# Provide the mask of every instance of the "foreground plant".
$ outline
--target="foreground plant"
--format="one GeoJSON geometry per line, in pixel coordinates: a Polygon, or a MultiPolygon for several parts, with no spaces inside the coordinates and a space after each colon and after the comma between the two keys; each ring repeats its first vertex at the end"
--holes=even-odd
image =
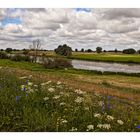
{"type": "Polygon", "coordinates": [[[62,132],[99,132],[130,131],[140,131],[140,127],[139,113],[140,115],[139,106],[135,103],[131,104],[130,101],[123,100],[115,97],[109,96],[105,96],[95,93],[88,93],[79,89],[73,89],[65,85],[60,81],[58,81],[55,83],[50,80],[50,81],[41,82],[35,81],[33,76],[27,75],[22,77],[18,77],[14,75],[14,71],[9,70],[1,68],[0,71],[0,131],[25,131],[32,132],[36,131],[57,132],[57,131],[62,132]]]}

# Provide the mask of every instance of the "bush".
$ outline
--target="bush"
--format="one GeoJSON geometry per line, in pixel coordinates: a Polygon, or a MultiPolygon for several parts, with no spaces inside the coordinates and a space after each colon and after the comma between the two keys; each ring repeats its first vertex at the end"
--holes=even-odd
{"type": "Polygon", "coordinates": [[[6,48],[6,50],[4,50],[8,53],[11,53],[12,52],[12,48],[6,48]]]}
{"type": "Polygon", "coordinates": [[[31,60],[29,56],[26,56],[16,55],[10,58],[12,59],[10,60],[15,61],[29,61],[30,63],[31,60]]]}
{"type": "Polygon", "coordinates": [[[72,67],[71,61],[66,59],[60,58],[48,58],[44,60],[43,64],[45,68],[67,68],[72,67]]]}
{"type": "Polygon", "coordinates": [[[59,45],[57,49],[55,49],[55,53],[61,55],[67,56],[71,56],[72,55],[72,51],[71,47],[70,47],[65,44],[63,45],[59,45]]]}
{"type": "Polygon", "coordinates": [[[132,48],[128,48],[130,49],[124,49],[123,52],[125,54],[135,54],[136,52],[136,50],[132,48]]]}
{"type": "Polygon", "coordinates": [[[7,59],[8,57],[6,53],[4,52],[0,52],[0,59],[7,59]]]}

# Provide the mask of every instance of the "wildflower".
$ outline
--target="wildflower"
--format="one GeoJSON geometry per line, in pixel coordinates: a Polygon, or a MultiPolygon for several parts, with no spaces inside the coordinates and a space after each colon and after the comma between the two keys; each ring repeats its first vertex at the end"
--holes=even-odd
{"type": "Polygon", "coordinates": [[[63,119],[62,118],[61,123],[67,123],[68,121],[63,119]]]}
{"type": "Polygon", "coordinates": [[[34,91],[32,88],[28,87],[27,89],[27,93],[33,93],[34,91]]]}
{"type": "Polygon", "coordinates": [[[87,127],[87,131],[93,130],[94,129],[94,125],[88,125],[87,127]]]}
{"type": "Polygon", "coordinates": [[[95,113],[94,116],[96,118],[101,118],[101,114],[95,113]]]}
{"type": "Polygon", "coordinates": [[[85,92],[79,89],[76,89],[75,92],[76,93],[80,94],[84,94],[85,92]]]}
{"type": "Polygon", "coordinates": [[[89,107],[85,107],[84,109],[88,111],[89,109],[89,107]]]}
{"type": "Polygon", "coordinates": [[[104,102],[102,101],[100,101],[98,102],[99,106],[103,106],[104,104],[104,102]]]}
{"type": "Polygon", "coordinates": [[[121,120],[117,120],[117,123],[121,125],[123,125],[125,123],[121,120]]]}
{"type": "Polygon", "coordinates": [[[111,128],[111,125],[109,124],[98,124],[97,127],[101,129],[101,128],[106,129],[107,129],[107,130],[111,128]]]}
{"type": "Polygon", "coordinates": [[[32,86],[34,84],[32,82],[28,82],[28,86],[32,86]]]}
{"type": "Polygon", "coordinates": [[[56,90],[53,88],[49,88],[48,91],[50,92],[54,92],[56,90]]]}
{"type": "Polygon", "coordinates": [[[16,101],[19,101],[21,97],[22,96],[16,96],[16,101]]]}
{"type": "Polygon", "coordinates": [[[109,115],[107,115],[107,120],[111,121],[114,120],[114,117],[113,117],[109,115]]]}
{"type": "Polygon", "coordinates": [[[45,97],[44,100],[45,101],[49,100],[49,97],[45,97]]]}
{"type": "Polygon", "coordinates": [[[49,84],[53,81],[49,81],[47,82],[45,83],[48,84],[49,84]]]}
{"type": "Polygon", "coordinates": [[[33,86],[37,88],[38,86],[39,85],[35,85],[33,86]]]}
{"type": "Polygon", "coordinates": [[[85,99],[81,97],[77,97],[75,100],[76,103],[82,103],[84,100],[85,99]]]}
{"type": "Polygon", "coordinates": [[[52,98],[54,99],[59,99],[60,97],[60,95],[57,95],[52,98]]]}
{"type": "Polygon", "coordinates": [[[21,85],[21,89],[22,91],[26,91],[26,86],[25,85],[21,85]]]}
{"type": "Polygon", "coordinates": [[[138,125],[137,128],[140,129],[140,125],[138,125]]]}
{"type": "Polygon", "coordinates": [[[62,83],[59,81],[58,80],[57,85],[60,85],[62,83]]]}
{"type": "Polygon", "coordinates": [[[62,106],[66,104],[67,103],[62,102],[61,104],[60,102],[60,106],[62,106]]]}
{"type": "Polygon", "coordinates": [[[72,127],[72,129],[68,130],[72,132],[79,130],[77,128],[72,127]]]}

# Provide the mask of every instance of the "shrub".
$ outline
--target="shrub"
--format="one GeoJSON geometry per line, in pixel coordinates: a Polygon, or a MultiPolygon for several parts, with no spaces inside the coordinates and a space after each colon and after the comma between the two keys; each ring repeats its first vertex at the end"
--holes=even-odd
{"type": "Polygon", "coordinates": [[[0,52],[0,59],[7,59],[8,57],[6,53],[4,52],[0,52]]]}
{"type": "Polygon", "coordinates": [[[136,50],[132,48],[128,48],[130,49],[124,49],[123,52],[125,54],[135,54],[136,52],[136,50]]]}
{"type": "Polygon", "coordinates": [[[43,64],[45,68],[67,68],[72,67],[71,61],[66,59],[60,58],[48,58],[44,60],[43,64]]]}
{"type": "Polygon", "coordinates": [[[30,57],[28,56],[17,55],[19,54],[16,55],[12,57],[11,58],[12,61],[31,61],[30,57]]]}
{"type": "Polygon", "coordinates": [[[12,52],[12,48],[6,48],[6,50],[4,50],[8,53],[11,53],[12,52]]]}

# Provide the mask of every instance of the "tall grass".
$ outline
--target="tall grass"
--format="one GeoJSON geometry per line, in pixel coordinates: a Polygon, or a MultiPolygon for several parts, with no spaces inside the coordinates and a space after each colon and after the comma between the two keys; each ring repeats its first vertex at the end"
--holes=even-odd
{"type": "Polygon", "coordinates": [[[139,116],[140,112],[139,109],[139,105],[133,102],[126,100],[121,99],[111,96],[105,96],[98,94],[94,93],[88,93],[79,89],[73,89],[64,84],[59,81],[55,83],[51,81],[39,81],[39,79],[35,80],[35,77],[32,77],[31,75],[23,77],[17,77],[13,71],[7,69],[1,68],[0,71],[0,131],[7,131],[5,132],[14,131],[19,131],[36,132],[34,131],[43,132],[43,131],[50,132],[64,132],[75,131],[82,132],[93,131],[97,132],[110,131],[139,131],[140,129],[139,127],[140,123],[139,116]]]}

